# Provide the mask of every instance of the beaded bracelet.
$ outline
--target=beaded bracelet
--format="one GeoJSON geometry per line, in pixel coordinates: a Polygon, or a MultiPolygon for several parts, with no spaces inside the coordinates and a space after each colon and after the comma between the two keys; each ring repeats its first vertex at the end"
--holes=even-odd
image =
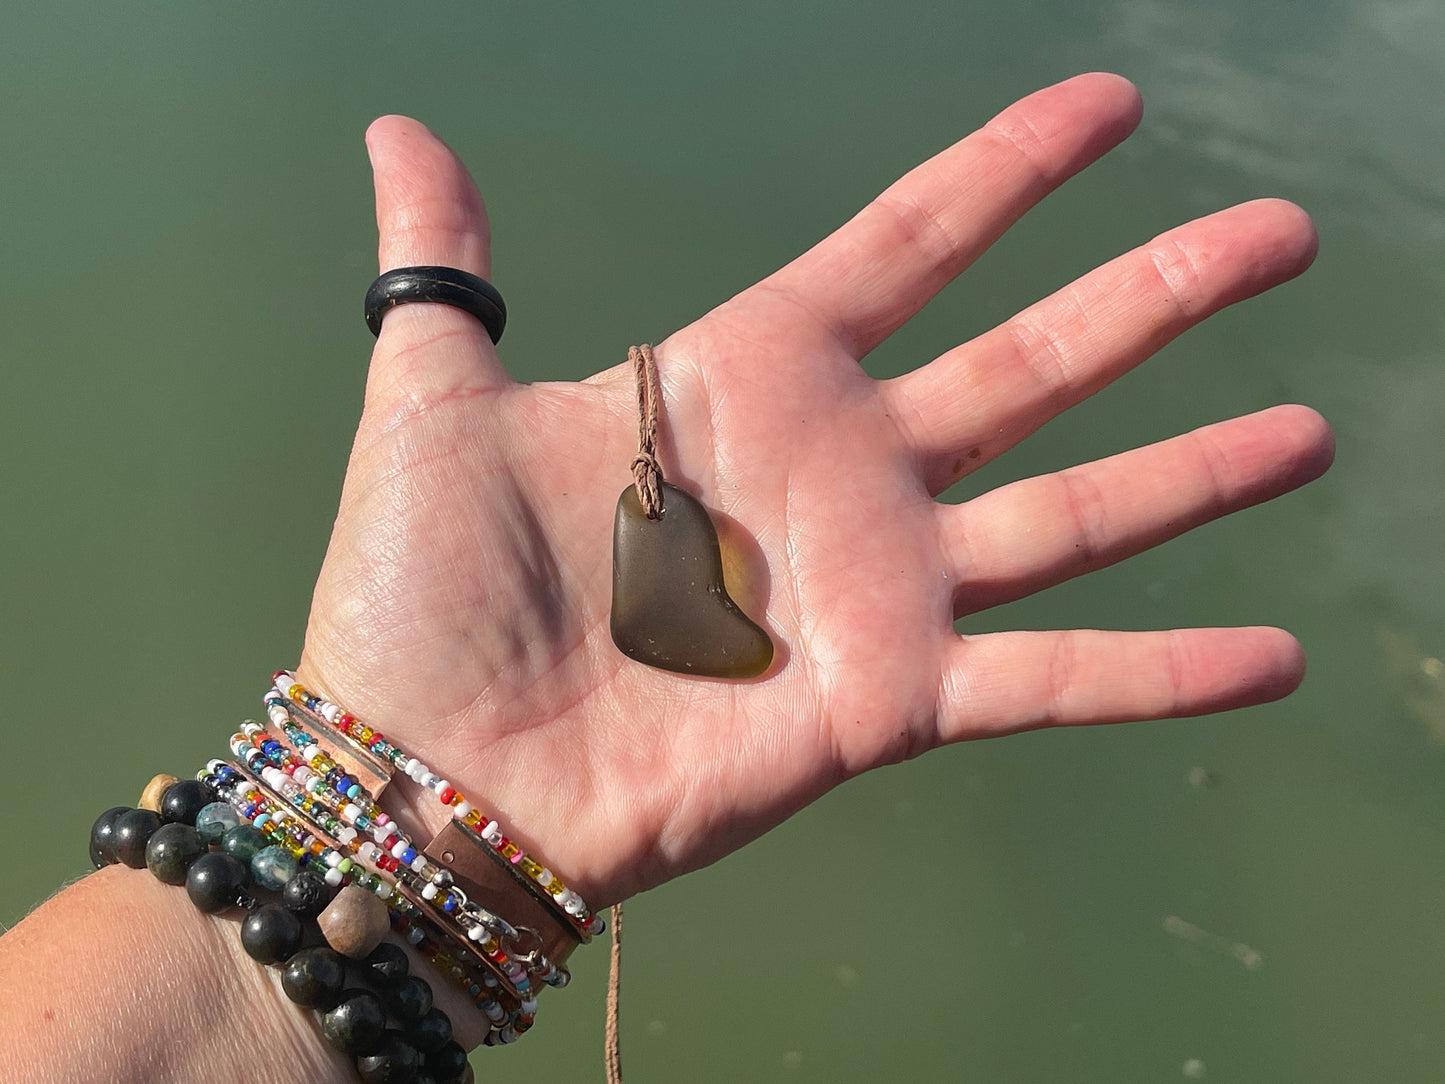
{"type": "MultiPolygon", "coordinates": [[[[343,777],[328,788],[314,771],[271,739],[259,724],[248,722],[232,740],[232,751],[277,794],[334,837],[350,839],[346,846],[369,868],[376,869],[388,880],[399,881],[462,927],[462,933],[492,952],[491,939],[498,939],[514,957],[522,960],[529,972],[550,986],[564,987],[571,978],[568,972],[545,956],[536,931],[519,930],[467,897],[445,868],[419,853],[362,788],[343,777]],[[518,944],[521,932],[531,932],[540,945],[523,955],[518,944]],[[368,829],[375,841],[356,842],[356,829],[368,829]]],[[[308,735],[288,726],[288,740],[302,745],[312,764],[333,763],[308,735]]]]}
{"type": "MultiPolygon", "coordinates": [[[[447,871],[417,853],[389,822],[377,821],[373,836],[384,844],[380,847],[369,841],[357,842],[356,828],[366,828],[354,805],[339,809],[323,787],[307,785],[320,782],[314,775],[303,775],[308,770],[273,741],[267,741],[259,724],[249,723],[232,740],[232,750],[266,786],[273,795],[294,807],[296,812],[343,844],[361,861],[389,881],[400,881],[420,892],[425,900],[467,925],[470,937],[479,941],[490,935],[504,941],[515,941],[520,935],[509,923],[467,899],[465,893],[451,886],[447,871]],[[389,854],[385,843],[393,844],[389,854]]],[[[366,797],[356,795],[356,801],[366,801],[371,809],[378,808],[366,797]]],[[[546,971],[550,965],[536,967],[536,971],[546,971]]]]}
{"type": "MultiPolygon", "coordinates": [[[[281,743],[269,738],[261,724],[248,722],[232,739],[232,751],[294,806],[300,807],[370,864],[378,863],[389,875],[405,880],[407,868],[421,881],[423,897],[462,921],[473,940],[480,940],[479,925],[514,948],[519,932],[485,908],[467,899],[465,893],[449,883],[441,867],[422,854],[379,807],[366,789],[343,773],[316,739],[291,723],[281,706],[272,705],[272,712],[288,721],[276,724],[296,752],[288,752],[281,743]],[[354,843],[358,831],[368,831],[376,842],[354,843]]],[[[551,986],[566,986],[569,974],[540,953],[533,953],[527,969],[551,986]]]]}
{"type": "MultiPolygon", "coordinates": [[[[408,916],[409,940],[418,944],[426,934],[413,932],[424,926],[436,930],[442,942],[453,945],[449,956],[453,969],[470,958],[482,972],[482,983],[466,973],[474,968],[464,967],[460,984],[496,1027],[514,1026],[519,1035],[530,1027],[537,1009],[524,963],[509,957],[492,937],[458,926],[454,932],[424,905],[415,891],[393,880],[383,872],[353,861],[335,846],[327,846],[329,834],[319,825],[306,823],[315,835],[309,857],[326,863],[328,874],[358,879],[393,910],[408,916]],[[504,993],[511,996],[512,1009],[503,1016],[494,1001],[504,993]]],[[[286,832],[286,822],[304,819],[297,808],[288,808],[282,798],[240,766],[229,765],[230,777],[222,791],[241,815],[263,830],[286,832]]]]}
{"type": "Polygon", "coordinates": [[[274,693],[268,692],[264,699],[269,715],[273,705],[301,708],[313,719],[344,736],[375,757],[385,760],[423,786],[435,792],[443,805],[449,807],[453,817],[517,869],[540,890],[539,896],[573,926],[590,937],[605,932],[606,924],[600,915],[592,913],[580,895],[568,887],[550,870],[530,857],[502,833],[499,823],[481,812],[448,781],[386,737],[361,723],[356,717],[305,689],[290,671],[280,670],[273,675],[274,693]]]}
{"type": "Polygon", "coordinates": [[[304,690],[286,671],[279,671],[275,681],[277,688],[264,697],[269,717],[278,718],[282,706],[290,713],[304,711],[307,717],[347,739],[359,738],[363,750],[386,755],[394,765],[431,790],[450,808],[457,823],[468,829],[470,834],[489,845],[490,852],[506,863],[509,873],[572,928],[584,943],[605,929],[605,921],[590,913],[580,895],[568,888],[550,870],[533,860],[502,834],[499,825],[474,808],[450,783],[381,735],[360,724],[352,715],[304,690]],[[278,689],[288,682],[285,696],[278,689]]]}
{"type": "MultiPolygon", "coordinates": [[[[291,811],[284,808],[270,795],[263,792],[241,766],[212,761],[205,779],[215,786],[246,828],[259,833],[261,839],[281,840],[280,846],[301,864],[314,869],[332,886],[358,885],[382,899],[394,914],[395,922],[410,930],[426,919],[421,908],[395,895],[389,881],[348,858],[324,836],[310,836],[309,850],[297,855],[299,833],[308,828],[315,830],[316,826],[289,821],[291,811]]],[[[408,938],[415,942],[421,934],[414,933],[408,938]]]]}
{"type": "MultiPolygon", "coordinates": [[[[284,700],[274,689],[266,697],[267,714],[283,739],[296,751],[292,754],[257,724],[249,724],[235,741],[250,738],[251,750],[233,744],[237,754],[250,757],[261,773],[261,756],[293,775],[289,782],[276,775],[277,789],[284,792],[286,783],[301,779],[311,796],[332,805],[332,816],[343,816],[348,825],[367,830],[381,845],[379,859],[390,872],[407,864],[426,870],[426,857],[390,822],[360,781],[369,769],[350,735],[337,734],[338,742],[351,746],[357,755],[347,758],[296,724],[297,719],[328,737],[336,731],[322,718],[284,700]],[[348,766],[344,769],[337,761],[345,759],[348,766]]],[[[521,885],[539,906],[541,891],[520,875],[514,864],[460,828],[454,819],[428,846],[426,854],[449,863],[462,860],[461,852],[476,849],[479,856],[502,872],[507,882],[521,885]]],[[[526,961],[529,969],[548,985],[564,986],[571,976],[547,955],[555,949],[564,958],[570,947],[553,934],[543,936],[535,927],[521,926],[519,931],[536,937],[536,947],[522,955],[515,941],[510,941],[511,954],[526,961]]],[[[471,863],[465,865],[467,886],[511,908],[521,902],[471,863]]],[[[548,896],[550,906],[532,914],[531,921],[570,930],[577,944],[591,938],[580,926],[558,924],[557,902],[548,896]]],[[[509,1041],[509,1028],[488,1035],[488,1042],[509,1041]]],[[[514,1021],[518,1034],[532,1023],[525,1012],[514,1021]]],[[[391,780],[389,771],[376,782],[378,792],[391,780]]],[[[367,731],[373,748],[382,748],[382,739],[367,731]]],[[[373,845],[361,843],[363,856],[373,845]]],[[[474,928],[467,931],[475,938],[481,932],[474,928]]],[[[535,999],[526,1008],[534,1009],[535,999]]]]}
{"type": "MultiPolygon", "coordinates": [[[[259,723],[246,723],[230,742],[239,763],[212,761],[190,781],[158,776],[147,788],[141,804],[165,810],[165,815],[119,807],[106,811],[93,827],[90,849],[93,863],[151,864],[158,877],[185,884],[195,905],[212,912],[237,904],[249,911],[241,935],[248,954],[265,963],[292,962],[336,971],[333,934],[364,956],[392,928],[461,989],[489,1023],[484,1045],[509,1044],[532,1026],[537,1007],[532,979],[562,987],[570,976],[560,964],[572,948],[607,928],[572,888],[501,833],[502,829],[428,766],[335,705],[307,692],[288,671],[278,671],[264,701],[276,739],[259,723]],[[423,850],[412,843],[376,801],[397,768],[438,795],[453,817],[423,850]],[[297,914],[313,905],[318,919],[334,898],[346,901],[339,911],[368,915],[370,944],[312,922],[306,933],[333,946],[298,948],[297,914]],[[288,907],[263,902],[255,893],[281,892],[288,907]],[[152,864],[146,848],[164,825],[152,864]],[[537,943],[520,952],[524,935],[537,943]]],[[[288,986],[291,999],[327,1010],[352,1001],[338,990],[297,994],[288,986]]],[[[453,1069],[440,1054],[423,1059],[435,1080],[451,1082],[453,1069]]],[[[417,1060],[416,1050],[387,1031],[396,1058],[417,1060]]],[[[353,1005],[334,1026],[350,1014],[370,1019],[376,1015],[353,1005]]],[[[381,1044],[378,1023],[362,1045],[381,1044]]]]}
{"type": "MultiPolygon", "coordinates": [[[[492,1029],[484,1040],[489,1046],[513,1041],[532,1026],[537,1005],[529,999],[530,987],[522,970],[502,971],[500,979],[495,969],[478,960],[468,945],[459,952],[447,948],[445,936],[438,938],[424,909],[413,901],[397,894],[383,878],[350,862],[332,847],[321,854],[313,853],[303,856],[327,869],[327,875],[341,873],[345,883],[355,883],[383,899],[391,912],[393,929],[421,952],[441,973],[466,993],[471,1002],[486,1016],[492,1029]]],[[[238,766],[212,761],[217,788],[244,822],[226,836],[239,835],[239,840],[223,837],[223,845],[246,842],[246,832],[275,835],[283,830],[273,818],[257,829],[254,820],[285,811],[258,790],[248,793],[245,788],[256,785],[238,766]]],[[[237,855],[247,860],[247,850],[237,855]]],[[[504,955],[500,967],[508,966],[504,955]]]]}
{"type": "Polygon", "coordinates": [[[353,950],[352,964],[333,948],[305,942],[332,938],[332,930],[323,934],[322,921],[338,909],[355,919],[358,906],[375,920],[377,901],[358,886],[350,887],[355,896],[330,895],[331,888],[311,870],[298,870],[284,883],[283,904],[261,903],[249,892],[254,885],[249,867],[228,851],[211,851],[210,846],[242,826],[238,818],[228,829],[230,807],[218,801],[218,791],[197,780],[184,780],[166,787],[156,810],[115,807],[101,814],[91,829],[90,854],[96,867],[119,862],[137,868],[143,865],[166,884],[183,884],[196,907],[212,913],[240,903],[249,911],[240,931],[246,952],[261,963],[285,963],[281,985],[292,1001],[320,1012],[322,1033],[333,1047],[353,1057],[363,1082],[410,1080],[422,1071],[441,1084],[471,1081],[465,1050],[453,1040],[450,1019],[432,1004],[431,990],[426,981],[408,974],[408,959],[398,947],[383,942],[385,921],[356,937],[369,923],[345,921],[346,932],[334,934],[353,950]],[[347,986],[349,977],[370,984],[381,994],[347,986]]]}

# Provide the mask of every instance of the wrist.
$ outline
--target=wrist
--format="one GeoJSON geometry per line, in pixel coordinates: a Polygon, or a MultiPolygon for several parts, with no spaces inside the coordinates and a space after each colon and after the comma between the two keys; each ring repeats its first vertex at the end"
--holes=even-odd
{"type": "Polygon", "coordinates": [[[492,813],[470,801],[461,788],[420,755],[420,749],[389,724],[385,731],[327,697],[329,690],[303,668],[277,671],[264,703],[269,724],[301,755],[286,760],[261,724],[249,723],[242,729],[256,749],[251,750],[240,735],[232,747],[248,768],[303,806],[308,802],[301,788],[334,788],[348,804],[335,810],[347,826],[330,829],[366,863],[397,874],[396,892],[417,892],[434,907],[456,916],[446,935],[459,938],[465,956],[474,954],[473,944],[482,945],[495,975],[520,1003],[515,1025],[498,1023],[500,1042],[510,1042],[530,1027],[542,985],[567,985],[566,959],[576,947],[605,929],[605,920],[589,911],[583,897],[554,871],[508,836],[492,813]],[[425,804],[411,804],[405,824],[393,781],[407,775],[425,804]],[[288,784],[279,768],[265,766],[269,760],[299,773],[288,784]]]}
{"type": "MultiPolygon", "coordinates": [[[[628,894],[604,866],[598,866],[595,850],[579,857],[576,826],[560,816],[556,798],[566,787],[553,788],[549,796],[533,783],[526,764],[518,764],[516,752],[501,757],[495,745],[489,750],[486,723],[465,712],[439,718],[427,713],[433,706],[400,696],[393,685],[383,685],[340,661],[308,646],[299,665],[292,671],[299,685],[337,704],[445,777],[461,794],[504,825],[504,834],[527,854],[545,865],[598,912],[628,894]]],[[[384,802],[389,814],[422,848],[452,823],[456,812],[402,771],[395,771],[384,802]]]]}

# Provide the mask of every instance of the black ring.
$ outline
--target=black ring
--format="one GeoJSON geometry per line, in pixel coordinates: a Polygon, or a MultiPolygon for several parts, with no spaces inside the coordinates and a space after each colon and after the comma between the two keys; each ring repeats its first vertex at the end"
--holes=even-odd
{"type": "Polygon", "coordinates": [[[431,302],[447,304],[468,312],[482,323],[495,345],[504,332],[507,315],[505,303],[497,290],[484,279],[459,269],[441,266],[419,266],[394,269],[379,276],[368,289],[365,300],[366,322],[373,335],[379,336],[384,315],[393,307],[408,302],[431,302]]]}

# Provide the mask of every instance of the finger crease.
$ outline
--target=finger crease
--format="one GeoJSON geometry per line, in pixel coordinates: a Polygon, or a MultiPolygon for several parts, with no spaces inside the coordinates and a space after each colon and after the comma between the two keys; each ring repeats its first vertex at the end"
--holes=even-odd
{"type": "Polygon", "coordinates": [[[1177,240],[1165,240],[1162,247],[1149,249],[1147,258],[1163,288],[1163,299],[1182,318],[1189,318],[1201,292],[1201,274],[1189,249],[1177,240]]]}
{"type": "Polygon", "coordinates": [[[1205,468],[1209,493],[1209,502],[1208,513],[1212,519],[1229,511],[1229,489],[1227,479],[1234,476],[1227,454],[1217,441],[1201,434],[1198,438],[1200,458],[1205,468]]]}
{"type": "Polygon", "coordinates": [[[892,216],[901,228],[905,245],[922,251],[925,259],[937,273],[952,274],[948,270],[954,262],[965,256],[964,239],[950,230],[936,210],[924,205],[915,198],[890,196],[886,191],[875,200],[874,206],[892,216]]]}
{"type": "Polygon", "coordinates": [[[1037,722],[1041,724],[1051,723],[1060,724],[1066,720],[1066,709],[1076,666],[1076,653],[1075,632],[1062,632],[1056,636],[1047,667],[1047,683],[1048,693],[1045,716],[1037,722]]]}
{"type": "Polygon", "coordinates": [[[1104,498],[1094,481],[1083,471],[1075,469],[1061,472],[1058,477],[1063,490],[1063,504],[1073,526],[1075,541],[1073,560],[1082,566],[1093,566],[1103,555],[1108,538],[1104,498]]]}
{"type": "Polygon", "coordinates": [[[1188,644],[1186,638],[1176,629],[1170,633],[1166,642],[1165,662],[1170,694],[1169,714],[1176,714],[1183,709],[1184,700],[1185,675],[1188,668],[1188,644]]]}
{"type": "Polygon", "coordinates": [[[998,118],[986,125],[980,130],[991,137],[995,143],[1012,152],[1016,159],[1025,169],[1027,186],[1034,189],[1051,187],[1056,173],[1045,165],[1048,160],[1043,148],[1043,141],[1033,127],[1026,119],[1018,118],[1007,121],[998,118]]]}
{"type": "Polygon", "coordinates": [[[1016,317],[1003,325],[1020,361],[1044,394],[1045,405],[1064,400],[1073,385],[1072,371],[1061,342],[1040,327],[1033,326],[1016,317]]]}

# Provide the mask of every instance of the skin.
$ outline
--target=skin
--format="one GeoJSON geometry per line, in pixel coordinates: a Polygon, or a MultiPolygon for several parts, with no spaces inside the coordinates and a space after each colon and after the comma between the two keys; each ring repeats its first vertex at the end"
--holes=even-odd
{"type": "MultiPolygon", "coordinates": [[[[1118,76],[1091,73],[1033,94],[904,177],[815,248],[659,344],[664,472],[748,536],[767,626],[783,650],[770,673],[747,683],[690,679],[646,668],[619,655],[609,636],[611,518],[636,448],[635,383],[624,365],[579,383],[515,383],[477,321],[447,306],[410,304],[389,313],[376,347],[336,524],[309,616],[300,680],[414,750],[599,908],[719,859],[852,776],[951,742],[1036,728],[1194,715],[1268,701],[1294,690],[1305,666],[1298,642],[1278,628],[956,633],[953,620],[1117,561],[1209,520],[1287,492],[1326,470],[1334,447],[1325,421],[1304,406],[1282,406],[950,505],[933,497],[1213,312],[1303,272],[1317,249],[1308,216],[1283,200],[1253,201],[1179,227],[1101,267],[998,327],[890,381],[869,379],[858,361],[906,321],[1036,201],[1130,134],[1141,116],[1137,91],[1118,76]]],[[[117,998],[119,1020],[94,1021],[82,992],[65,990],[45,952],[46,937],[87,938],[77,912],[144,895],[163,924],[139,920],[127,936],[170,944],[187,927],[171,965],[214,971],[206,952],[237,956],[227,991],[306,1064],[307,1079],[349,1079],[264,971],[239,954],[233,924],[191,912],[182,895],[126,870],[107,869],[57,896],[0,941],[0,1058],[33,1058],[26,1080],[182,1080],[217,1049],[201,1021],[156,1021],[117,998]],[[160,1039],[175,1041],[177,1065],[125,1075],[160,1039]]],[[[381,117],[366,133],[376,181],[381,268],[442,263],[491,277],[486,211],[465,168],[427,128],[403,117],[381,117]]],[[[397,818],[418,835],[445,823],[440,804],[415,796],[397,818]]],[[[155,982],[127,956],[111,952],[120,984],[155,982]]],[[[242,1079],[256,1058],[238,1049],[214,1079],[242,1079]]]]}

